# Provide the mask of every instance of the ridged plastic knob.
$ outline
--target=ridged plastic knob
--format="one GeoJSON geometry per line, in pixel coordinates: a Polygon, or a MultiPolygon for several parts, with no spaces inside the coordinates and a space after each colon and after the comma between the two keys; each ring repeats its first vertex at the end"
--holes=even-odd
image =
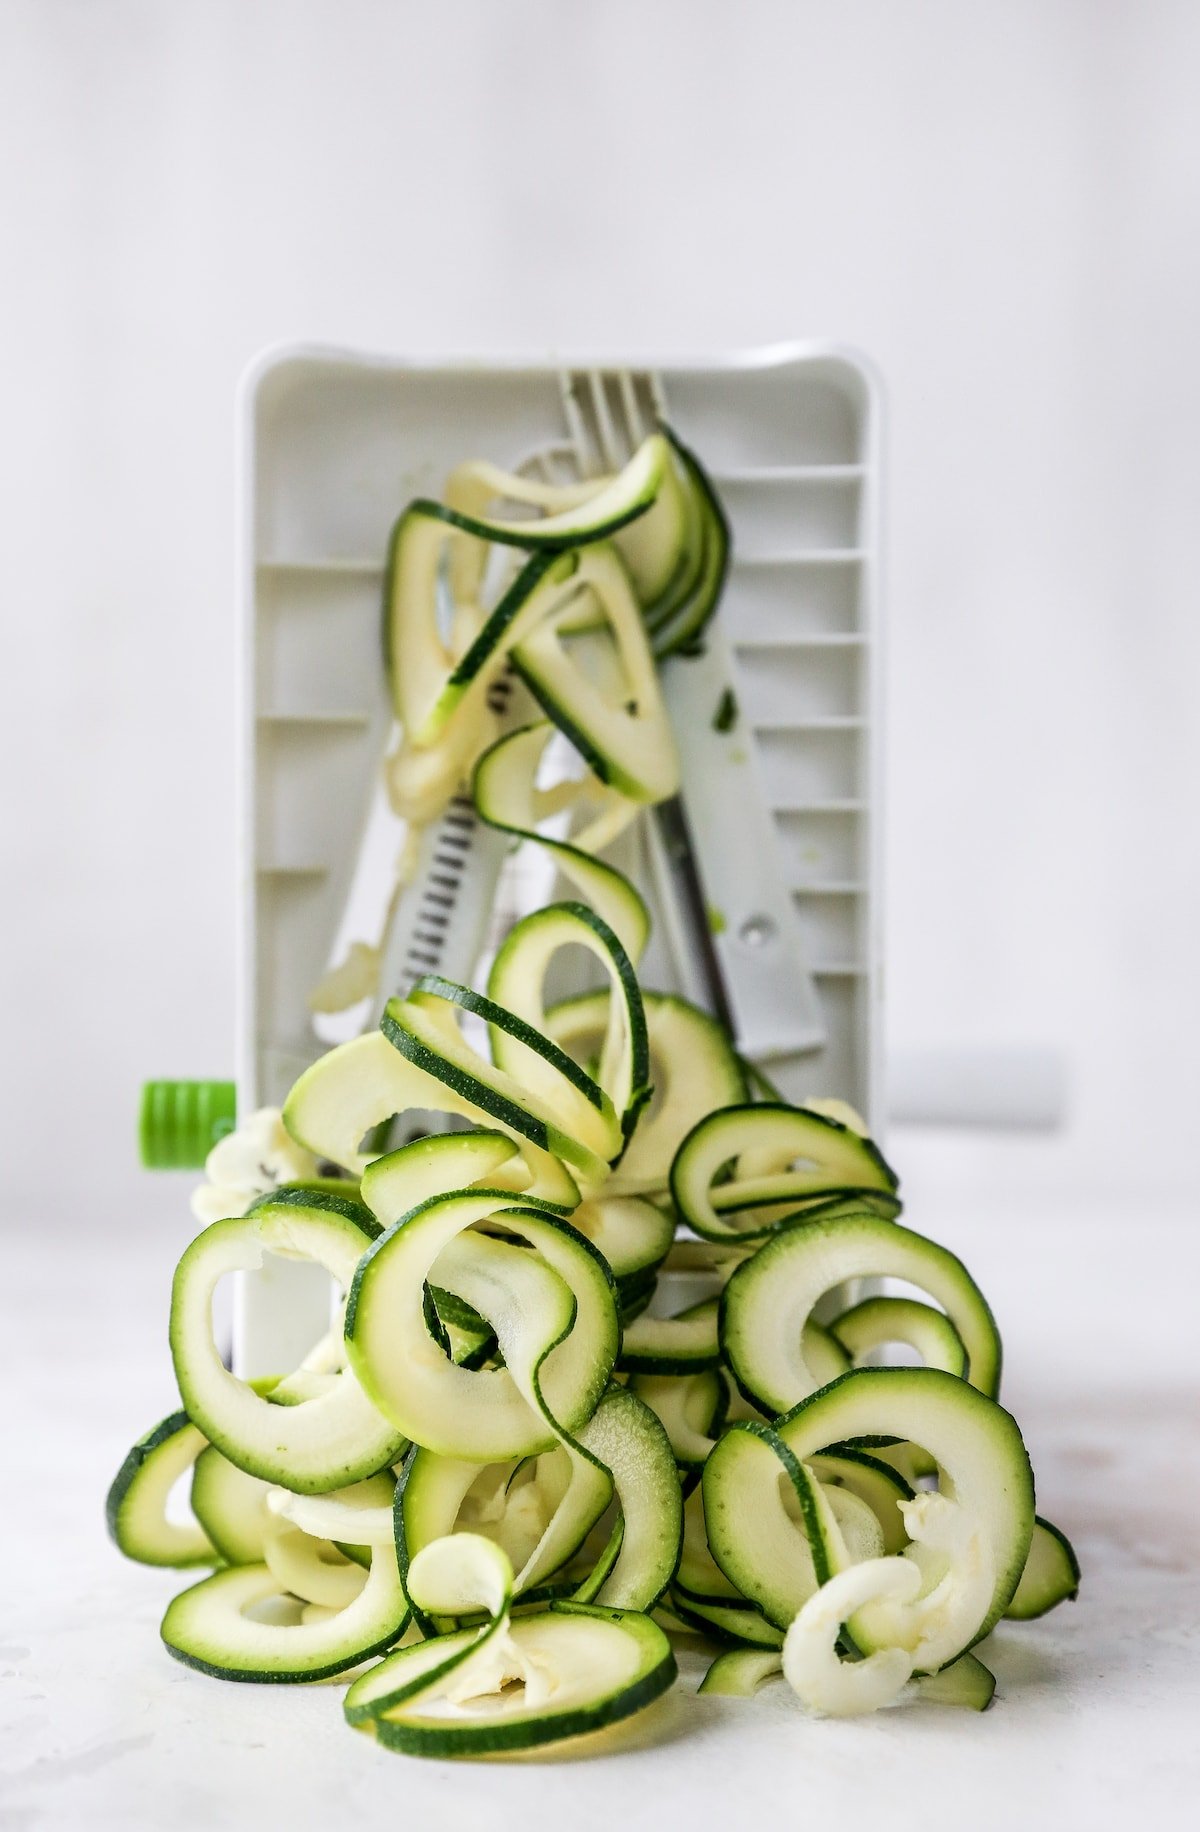
{"type": "Polygon", "coordinates": [[[213,1146],[236,1127],[236,1085],[231,1081],[201,1081],[154,1081],[143,1084],[139,1121],[139,1142],[142,1165],[148,1169],[201,1169],[213,1146]]]}

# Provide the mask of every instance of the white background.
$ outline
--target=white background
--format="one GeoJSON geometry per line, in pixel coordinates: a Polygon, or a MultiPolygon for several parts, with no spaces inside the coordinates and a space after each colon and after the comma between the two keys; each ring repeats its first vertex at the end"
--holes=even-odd
{"type": "Polygon", "coordinates": [[[939,1190],[1061,1197],[1064,1215],[1112,1193],[1169,1206],[1193,1184],[1200,867],[1197,566],[1200,206],[1200,8],[1183,0],[936,0],[391,4],[371,0],[5,0],[0,6],[4,574],[4,1111],[9,1195],[53,1192],[89,1228],[118,1206],[154,1218],[183,1194],[137,1173],[132,1142],[142,1077],[231,1073],[233,1005],[233,398],[239,371],[265,343],[298,336],[419,353],[654,348],[686,352],[823,334],[859,345],[884,371],[890,398],[889,1010],[895,1045],[1049,1044],[1070,1061],[1070,1125],[1058,1139],[896,1141],[902,1164],[939,1190]]]}

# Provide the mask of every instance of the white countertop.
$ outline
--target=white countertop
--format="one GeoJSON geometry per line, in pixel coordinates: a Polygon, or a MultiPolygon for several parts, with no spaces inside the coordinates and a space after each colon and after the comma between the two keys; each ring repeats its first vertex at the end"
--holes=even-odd
{"type": "Polygon", "coordinates": [[[0,1827],[15,1832],[54,1827],[190,1828],[382,1824],[385,1813],[410,1826],[566,1827],[739,1826],[782,1806],[790,1826],[832,1807],[860,1824],[874,1808],[891,1832],[967,1806],[972,1832],[1020,1823],[1101,1829],[1156,1810],[1163,1825],[1177,1825],[1200,1780],[1195,1724],[1200,1698],[1200,1418],[1189,1345],[1200,1252],[1183,1213],[1030,1213],[1014,1203],[1009,1214],[978,1212],[969,1233],[950,1215],[921,1214],[923,1228],[962,1250],[992,1300],[1007,1338],[1006,1399],[1023,1423],[1037,1470],[1040,1507],[1072,1534],[1085,1570],[1081,1599],[1038,1624],[1003,1626],[982,1652],[999,1678],[999,1698],[985,1717],[921,1705],[847,1723],[807,1720],[782,1682],[748,1702],[688,1697],[701,1669],[693,1660],[676,1691],[595,1753],[529,1763],[450,1765],[387,1754],[342,1726],[337,1685],[277,1689],[218,1683],[171,1661],[158,1644],[157,1619],[181,1578],[124,1564],[103,1536],[105,1487],[128,1444],[172,1405],[164,1316],[171,1264],[184,1235],[120,1232],[100,1209],[62,1237],[10,1229],[6,1412],[20,1421],[6,1464],[19,1478],[0,1511],[5,1597],[0,1623],[0,1827]]]}

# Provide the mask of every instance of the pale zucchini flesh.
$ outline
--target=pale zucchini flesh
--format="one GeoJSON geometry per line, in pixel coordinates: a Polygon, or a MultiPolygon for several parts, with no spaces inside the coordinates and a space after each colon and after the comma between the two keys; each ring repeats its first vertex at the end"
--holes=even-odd
{"type": "Polygon", "coordinates": [[[176,1411],[150,1430],[128,1453],[109,1490],[106,1502],[106,1518],[110,1536],[126,1557],[145,1564],[178,1567],[215,1563],[220,1555],[199,1520],[179,1524],[167,1516],[168,1497],[178,1481],[189,1473],[207,1444],[202,1432],[191,1422],[186,1412],[176,1411]]]}
{"type": "Polygon", "coordinates": [[[162,1638],[170,1652],[185,1663],[222,1678],[261,1683],[283,1683],[324,1678],[342,1672],[391,1645],[402,1633],[409,1613],[393,1551],[380,1548],[353,1600],[322,1619],[302,1620],[302,1608],[283,1590],[266,1564],[235,1566],[218,1572],[184,1592],[171,1603],[162,1622],[162,1638]]]}
{"type": "MultiPolygon", "coordinates": [[[[483,1461],[534,1454],[552,1446],[559,1426],[569,1431],[587,1420],[606,1387],[618,1350],[615,1293],[611,1273],[592,1245],[567,1224],[516,1203],[507,1192],[483,1192],[435,1197],[387,1231],[363,1256],[353,1276],[345,1323],[349,1358],[376,1404],[409,1438],[442,1454],[483,1461]],[[536,1247],[527,1265],[515,1248],[498,1260],[499,1243],[472,1233],[475,1277],[491,1283],[500,1312],[489,1317],[504,1349],[506,1367],[472,1372],[454,1366],[429,1336],[421,1293],[436,1265],[443,1284],[448,1251],[458,1251],[463,1274],[471,1273],[470,1259],[461,1263],[460,1237],[487,1220],[536,1247]],[[533,1383],[539,1398],[535,1410],[526,1401],[523,1383],[533,1383]]],[[[478,1309],[492,1300],[465,1294],[478,1309]]]]}
{"type": "Polygon", "coordinates": [[[716,1240],[765,1234],[786,1223],[816,1199],[876,1193],[893,1198],[898,1181],[872,1141],[832,1117],[808,1110],[761,1102],[717,1111],[700,1120],[678,1147],[671,1169],[670,1190],[679,1214],[696,1233],[716,1240]],[[772,1214],[764,1220],[761,1212],[769,1208],[772,1214]]]}
{"type": "Polygon", "coordinates": [[[270,1482],[239,1469],[213,1445],[202,1449],[194,1468],[191,1496],[192,1508],[222,1561],[231,1565],[263,1563],[268,1520],[266,1499],[271,1487],[270,1482]]]}
{"type": "MultiPolygon", "coordinates": [[[[686,1135],[710,1113],[746,1099],[743,1069],[724,1029],[714,1018],[679,996],[644,991],[642,997],[647,1029],[648,1077],[654,1091],[614,1177],[622,1191],[653,1193],[667,1190],[673,1159],[686,1135]]],[[[608,1028],[611,994],[601,991],[557,1004],[544,1014],[547,1033],[582,1060],[597,1056],[608,1028]]]]}
{"type": "Polygon", "coordinates": [[[1024,1569],[1034,1529],[1033,1480],[1028,1455],[1015,1420],[997,1403],[957,1377],[929,1368],[869,1368],[852,1371],[808,1398],[776,1422],[775,1430],[798,1460],[864,1434],[869,1426],[920,1444],[935,1458],[943,1485],[983,1522],[996,1571],[991,1601],[975,1638],[982,1639],[1008,1607],[1024,1569]]]}
{"type": "Polygon", "coordinates": [[[276,1405],[225,1369],[212,1336],[212,1298],[221,1276],[257,1269],[272,1249],[322,1266],[343,1289],[350,1285],[360,1259],[373,1240],[377,1227],[368,1209],[315,1193],[299,1202],[268,1201],[243,1217],[215,1223],[199,1235],[178,1264],[173,1290],[169,1339],[178,1383],[190,1417],[223,1454],[247,1474],[300,1490],[320,1492],[342,1487],[391,1465],[402,1455],[408,1441],[372,1404],[349,1367],[331,1379],[317,1396],[293,1407],[276,1405]]]}
{"type": "Polygon", "coordinates": [[[1080,1567],[1074,1549],[1064,1533],[1050,1522],[1038,1516],[1035,1521],[1029,1552],[1020,1580],[1005,1610],[1006,1619],[1022,1621],[1037,1619],[1065,1601],[1074,1600],[1079,1593],[1080,1567]]]}
{"type": "Polygon", "coordinates": [[[868,1213],[847,1213],[811,1221],[776,1235],[734,1272],[722,1296],[722,1338],[732,1371],[747,1394],[771,1414],[784,1411],[825,1383],[804,1358],[803,1329],[823,1295],[861,1277],[890,1276],[915,1284],[943,1305],[967,1353],[971,1383],[991,1395],[999,1387],[1001,1352],[998,1330],[984,1296],[960,1261],[947,1250],[895,1222],[868,1213]]]}
{"type": "MultiPolygon", "coordinates": [[[[512,1620],[506,1634],[512,1652],[481,1681],[488,1689],[467,1698],[471,1711],[456,1710],[447,1698],[448,1680],[434,1681],[368,1721],[377,1740],[386,1747],[429,1756],[481,1755],[532,1749],[594,1732],[644,1709],[673,1683],[677,1669],[667,1636],[647,1615],[582,1605],[552,1604],[548,1611],[512,1620]],[[542,1694],[525,1676],[552,1675],[552,1690],[542,1694]]],[[[429,1661],[435,1642],[396,1655],[392,1679],[401,1684],[408,1659],[429,1661]]]]}
{"type": "Polygon", "coordinates": [[[646,902],[625,875],[593,854],[616,839],[636,815],[636,804],[588,772],[569,794],[541,792],[536,788],[536,773],[556,728],[548,719],[501,737],[478,759],[471,788],[477,812],[488,824],[545,848],[577,894],[612,928],[633,963],[638,963],[649,936],[650,920],[646,902]],[[590,802],[597,811],[590,822],[567,840],[550,837],[538,831],[538,822],[573,805],[583,806],[590,802]]]}

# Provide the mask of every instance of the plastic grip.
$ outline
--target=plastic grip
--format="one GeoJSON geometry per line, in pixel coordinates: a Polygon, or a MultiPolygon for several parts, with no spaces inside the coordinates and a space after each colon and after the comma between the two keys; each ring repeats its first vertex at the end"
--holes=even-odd
{"type": "Polygon", "coordinates": [[[142,1166],[156,1170],[202,1168],[213,1146],[236,1127],[236,1087],[233,1081],[204,1080],[200,1081],[153,1081],[143,1084],[139,1120],[139,1144],[142,1166]]]}

